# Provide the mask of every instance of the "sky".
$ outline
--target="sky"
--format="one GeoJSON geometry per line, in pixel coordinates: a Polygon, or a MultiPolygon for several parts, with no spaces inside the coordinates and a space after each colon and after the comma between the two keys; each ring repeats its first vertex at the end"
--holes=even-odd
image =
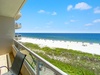
{"type": "Polygon", "coordinates": [[[22,7],[20,12],[22,13],[22,17],[18,20],[15,22],[20,23],[22,24],[22,28],[17,30],[16,31],[16,32],[31,33],[100,33],[100,0],[27,0],[23,7],[22,7]]]}

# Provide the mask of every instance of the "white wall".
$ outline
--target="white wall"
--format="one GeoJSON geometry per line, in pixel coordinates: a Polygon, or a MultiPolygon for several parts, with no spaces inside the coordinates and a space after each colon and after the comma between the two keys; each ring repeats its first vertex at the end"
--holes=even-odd
{"type": "Polygon", "coordinates": [[[15,27],[14,23],[15,24],[14,18],[6,17],[4,17],[0,16],[0,55],[3,54],[4,54],[11,51],[11,47],[13,43],[13,39],[15,35],[15,30],[14,25],[15,27]]]}

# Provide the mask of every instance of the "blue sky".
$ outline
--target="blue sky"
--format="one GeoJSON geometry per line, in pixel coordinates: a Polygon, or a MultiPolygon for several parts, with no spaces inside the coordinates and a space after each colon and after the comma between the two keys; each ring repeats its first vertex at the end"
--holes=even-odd
{"type": "Polygon", "coordinates": [[[22,8],[21,10],[22,16],[18,21],[15,22],[22,23],[22,28],[15,31],[18,32],[25,32],[42,33],[100,33],[100,0],[27,0],[25,4],[22,8]]]}

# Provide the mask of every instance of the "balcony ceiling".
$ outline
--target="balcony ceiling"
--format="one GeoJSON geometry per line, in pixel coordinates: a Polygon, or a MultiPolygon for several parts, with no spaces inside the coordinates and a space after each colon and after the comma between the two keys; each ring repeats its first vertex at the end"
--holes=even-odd
{"type": "Polygon", "coordinates": [[[0,16],[14,17],[15,17],[20,10],[23,5],[24,4],[26,0],[0,0],[0,16]]]}

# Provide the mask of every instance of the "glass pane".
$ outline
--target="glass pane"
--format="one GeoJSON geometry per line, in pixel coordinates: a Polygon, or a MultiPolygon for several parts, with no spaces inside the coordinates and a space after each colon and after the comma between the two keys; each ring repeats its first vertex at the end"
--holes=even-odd
{"type": "Polygon", "coordinates": [[[39,67],[40,71],[39,70],[40,74],[41,75],[55,75],[53,71],[47,67],[41,62],[40,63],[39,67]]]}
{"type": "Polygon", "coordinates": [[[26,58],[26,60],[30,65],[35,72],[36,70],[36,58],[27,51],[26,50],[22,50],[21,52],[27,55],[26,58]]]}

